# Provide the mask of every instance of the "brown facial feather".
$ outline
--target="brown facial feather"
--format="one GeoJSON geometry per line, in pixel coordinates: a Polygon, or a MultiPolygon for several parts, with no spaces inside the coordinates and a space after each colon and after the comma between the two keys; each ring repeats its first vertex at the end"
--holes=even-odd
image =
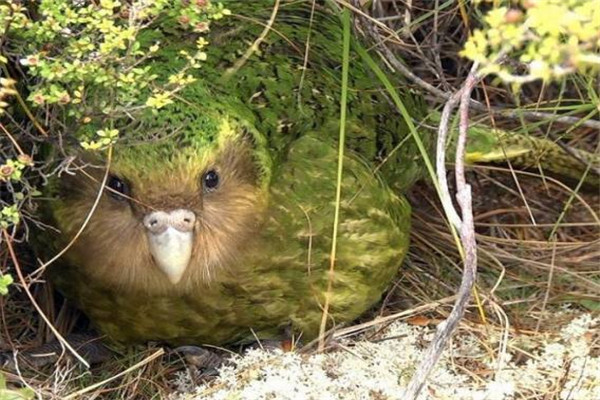
{"type": "MultiPolygon", "coordinates": [[[[258,173],[249,143],[231,143],[213,159],[200,166],[193,162],[174,164],[153,182],[130,182],[132,201],[116,199],[106,189],[96,210],[84,232],[65,256],[68,264],[75,266],[91,279],[100,280],[106,285],[129,291],[140,291],[150,294],[159,294],[188,291],[218,279],[219,272],[234,266],[235,262],[252,243],[258,232],[265,204],[265,199],[258,184],[258,173]],[[169,211],[182,208],[190,210],[196,214],[195,239],[191,261],[181,281],[175,285],[171,284],[164,274],[155,264],[150,253],[142,218],[151,210],[169,211]],[[202,176],[210,169],[217,171],[220,179],[218,187],[212,191],[202,188],[202,176]]],[[[70,240],[82,224],[94,202],[104,172],[100,170],[90,172],[93,178],[80,174],[63,179],[61,191],[63,195],[55,211],[64,242],[70,240]]],[[[120,176],[126,181],[128,176],[120,176]]]]}

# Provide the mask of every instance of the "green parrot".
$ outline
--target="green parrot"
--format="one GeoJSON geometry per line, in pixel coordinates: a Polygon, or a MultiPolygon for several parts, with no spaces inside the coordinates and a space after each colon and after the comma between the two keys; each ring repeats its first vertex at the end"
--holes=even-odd
{"type": "MultiPolygon", "coordinates": [[[[273,23],[256,50],[239,66],[242,56],[261,33],[273,10],[273,1],[223,1],[233,14],[244,16],[243,20],[231,16],[211,24],[209,59],[196,74],[197,81],[178,94],[178,100],[155,113],[147,113],[134,122],[136,131],[165,133],[157,139],[117,143],[113,149],[103,192],[104,168],[89,168],[71,175],[65,174],[47,190],[54,199],[48,203],[48,221],[61,231],[50,239],[54,253],[70,244],[94,208],[85,228],[60,260],[50,266],[47,273],[58,289],[90,318],[97,328],[113,340],[124,343],[159,341],[175,345],[221,345],[254,338],[273,338],[290,328],[307,340],[317,337],[327,295],[329,303],[327,327],[352,321],[378,302],[398,272],[409,246],[411,208],[402,193],[425,174],[421,156],[402,117],[396,112],[369,67],[359,57],[354,40],[351,45],[345,148],[335,263],[330,275],[337,179],[343,29],[338,14],[318,1],[312,16],[312,1],[282,1],[273,23]]],[[[155,31],[149,40],[161,39],[165,46],[152,60],[153,72],[166,73],[179,67],[173,54],[192,45],[194,38],[171,38],[168,33],[155,31]]],[[[424,119],[428,110],[419,96],[400,88],[400,96],[416,122],[424,119]]],[[[427,148],[431,148],[432,135],[422,135],[427,148]]]]}
{"type": "MultiPolygon", "coordinates": [[[[342,28],[339,15],[318,4],[309,32],[311,1],[283,1],[269,34],[241,67],[231,73],[232,68],[265,27],[258,23],[243,23],[231,16],[211,24],[209,59],[197,73],[198,81],[180,93],[178,101],[138,120],[137,131],[168,132],[165,139],[115,145],[105,189],[85,229],[57,264],[47,270],[54,285],[86,313],[100,331],[118,342],[131,343],[153,340],[174,344],[224,344],[258,336],[274,338],[290,328],[307,340],[317,336],[328,286],[337,178],[342,48],[342,28]],[[303,68],[306,39],[310,36],[307,68],[303,68]]],[[[349,80],[347,131],[336,255],[327,326],[350,322],[376,303],[395,276],[408,249],[411,208],[401,193],[422,175],[419,154],[403,119],[396,114],[367,66],[361,62],[353,48],[349,80]]],[[[59,251],[73,239],[88,215],[100,189],[105,170],[87,168],[84,173],[65,175],[53,186],[49,221],[61,231],[52,240],[54,251],[59,251]]],[[[165,37],[160,41],[166,45],[153,59],[153,70],[162,74],[179,67],[172,55],[193,44],[195,39],[181,40],[165,37]]],[[[273,9],[273,1],[223,2],[233,14],[244,15],[244,20],[267,21],[273,9]]],[[[419,98],[406,92],[403,98],[418,121],[426,110],[419,98]]]]}

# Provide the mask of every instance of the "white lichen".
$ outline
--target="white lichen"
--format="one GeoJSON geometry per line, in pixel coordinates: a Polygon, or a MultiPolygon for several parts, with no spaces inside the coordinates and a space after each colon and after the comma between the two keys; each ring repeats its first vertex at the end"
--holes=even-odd
{"type": "MultiPolygon", "coordinates": [[[[198,387],[191,393],[181,393],[173,398],[190,400],[271,399],[322,399],[326,400],[349,399],[401,399],[403,391],[410,379],[434,330],[396,321],[389,326],[376,342],[342,340],[337,351],[323,354],[305,355],[275,351],[251,350],[233,359],[233,364],[221,367],[219,376],[211,383],[198,387]]],[[[589,315],[582,315],[563,328],[560,334],[553,337],[542,334],[520,338],[511,334],[509,350],[500,354],[490,354],[490,349],[499,350],[489,343],[498,343],[503,332],[491,331],[479,339],[469,330],[459,332],[431,375],[419,399],[508,400],[554,392],[562,399],[577,400],[600,399],[600,357],[590,355],[591,333],[600,320],[589,315]],[[527,347],[527,352],[519,350],[520,343],[527,347]]]]}

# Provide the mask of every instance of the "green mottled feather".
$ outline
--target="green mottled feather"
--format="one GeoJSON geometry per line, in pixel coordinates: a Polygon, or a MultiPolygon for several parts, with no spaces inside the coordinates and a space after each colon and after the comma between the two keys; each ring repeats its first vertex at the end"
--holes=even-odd
{"type": "Polygon", "coordinates": [[[498,129],[494,129],[483,125],[473,124],[469,129],[469,143],[467,148],[466,161],[470,163],[503,162],[509,160],[512,164],[521,168],[539,168],[544,171],[578,180],[585,178],[585,183],[592,186],[598,187],[600,183],[598,172],[600,168],[600,155],[581,150],[572,149],[579,159],[568,153],[557,143],[547,138],[540,138],[530,135],[517,134],[498,129]],[[584,174],[588,168],[588,163],[591,168],[586,178],[584,174]]]}
{"type": "MultiPolygon", "coordinates": [[[[309,339],[317,335],[327,283],[332,237],[336,180],[342,40],[339,16],[319,2],[311,22],[311,1],[282,1],[271,30],[248,60],[230,76],[223,77],[260,35],[272,12],[273,1],[224,1],[235,15],[212,24],[208,62],[195,73],[199,81],[179,93],[177,101],[155,113],[148,111],[135,121],[135,130],[130,122],[114,121],[126,138],[115,147],[111,172],[132,181],[134,197],[143,203],[126,209],[104,194],[88,227],[60,263],[51,267],[49,273],[61,291],[74,300],[102,331],[120,342],[160,340],[176,344],[222,344],[258,336],[274,336],[289,326],[309,339]],[[154,267],[143,239],[131,255],[122,243],[145,237],[139,221],[148,209],[144,202],[181,208],[198,200],[198,173],[233,142],[235,151],[241,152],[248,141],[252,147],[252,164],[258,169],[252,200],[258,216],[251,235],[241,243],[231,244],[244,249],[212,275],[209,284],[188,283],[174,287],[151,281],[154,267]],[[130,277],[127,284],[110,279],[129,270],[143,256],[148,268],[130,277]],[[162,141],[143,141],[156,132],[167,134],[162,141]],[[310,40],[306,70],[304,66],[306,42],[310,40]],[[143,285],[156,285],[152,292],[143,285]]],[[[378,301],[394,277],[407,250],[410,227],[410,208],[401,193],[423,175],[420,155],[401,116],[395,112],[373,74],[356,53],[356,43],[351,44],[346,149],[336,265],[331,302],[330,326],[353,320],[378,301]]],[[[76,185],[66,183],[51,207],[54,221],[64,233],[54,243],[59,250],[80,227],[98,188],[98,182],[79,181],[76,185]]],[[[160,28],[145,34],[148,41],[162,40],[163,48],[152,61],[154,72],[166,75],[178,69],[176,53],[193,45],[194,36],[174,36],[167,20],[160,28]]],[[[423,118],[426,111],[420,98],[400,89],[402,99],[417,122],[423,118]]],[[[498,143],[482,141],[488,155],[498,143]]],[[[432,136],[422,135],[429,148],[432,136]]]]}
{"type": "MultiPolygon", "coordinates": [[[[339,16],[319,2],[311,25],[311,1],[282,1],[270,33],[262,40],[258,50],[231,76],[223,76],[240,58],[260,35],[273,10],[273,1],[223,1],[225,5],[242,18],[231,17],[214,24],[209,38],[208,61],[196,73],[201,82],[183,92],[182,97],[196,104],[195,108],[183,102],[176,102],[157,114],[147,113],[147,126],[154,127],[158,124],[183,125],[190,130],[190,136],[197,138],[197,131],[203,129],[202,122],[195,121],[206,107],[225,107],[253,125],[267,141],[275,163],[280,162],[287,148],[295,139],[316,128],[324,131],[326,136],[334,138],[339,130],[339,101],[341,90],[342,31],[339,16]],[[310,42],[309,51],[305,53],[306,42],[310,42]],[[302,69],[306,57],[308,68],[302,69]]],[[[385,160],[379,172],[401,191],[423,176],[423,169],[417,149],[412,140],[406,140],[409,129],[398,112],[391,106],[383,88],[369,68],[352,48],[348,100],[348,128],[346,140],[348,148],[359,153],[374,166],[385,160]]],[[[167,38],[162,40],[166,45],[155,62],[155,73],[167,74],[180,64],[173,62],[180,50],[193,48],[194,39],[173,41],[167,38]]],[[[416,121],[422,120],[427,112],[421,97],[400,89],[400,95],[416,121]]],[[[161,39],[160,33],[155,32],[146,39],[153,42],[161,39]]]]}
{"type": "MultiPolygon", "coordinates": [[[[217,344],[252,338],[251,328],[259,337],[274,337],[290,326],[310,339],[317,334],[327,281],[335,188],[335,165],[338,153],[332,144],[310,135],[295,141],[284,166],[274,175],[271,193],[271,204],[264,230],[244,260],[218,277],[210,286],[184,295],[176,294],[150,298],[135,293],[125,294],[117,290],[100,286],[79,276],[76,267],[55,277],[57,281],[102,330],[115,340],[130,342],[145,340],[164,340],[174,344],[206,343],[217,344]]],[[[373,178],[370,169],[356,156],[347,156],[342,189],[343,195],[338,253],[331,312],[332,322],[341,323],[355,318],[377,301],[394,276],[408,248],[410,224],[410,208],[405,200],[393,194],[382,181],[373,178]]]]}
{"type": "MultiPolygon", "coordinates": [[[[116,146],[111,171],[132,180],[134,187],[146,189],[153,184],[166,193],[176,190],[177,183],[169,182],[174,169],[198,165],[218,151],[223,120],[229,120],[235,131],[252,138],[255,160],[263,172],[259,179],[268,205],[254,238],[240,258],[218,273],[208,285],[154,295],[94,279],[82,265],[93,263],[89,258],[97,241],[108,240],[118,246],[112,227],[103,225],[103,213],[111,208],[110,199],[103,199],[89,227],[61,263],[49,271],[57,286],[82,309],[101,330],[117,341],[132,342],[159,340],[181,344],[220,344],[253,337],[252,330],[262,337],[276,335],[289,325],[308,340],[317,334],[327,283],[335,201],[341,65],[342,31],[338,16],[319,4],[312,22],[308,68],[303,70],[305,44],[309,36],[311,1],[283,1],[272,29],[258,49],[236,73],[227,79],[221,78],[261,32],[272,11],[272,1],[226,2],[226,6],[243,19],[233,17],[214,23],[210,37],[209,61],[196,73],[200,81],[180,93],[180,100],[156,113],[147,113],[138,120],[136,132],[175,132],[166,140],[140,144],[143,135],[125,131],[126,139],[136,144],[116,146]]],[[[423,175],[415,145],[407,139],[408,129],[401,117],[394,112],[372,74],[352,50],[348,111],[347,142],[342,189],[341,214],[329,325],[351,321],[377,302],[393,278],[407,252],[410,226],[410,207],[400,193],[423,175]],[[386,162],[376,174],[373,169],[387,157],[386,162]],[[400,142],[402,146],[388,156],[400,142]]],[[[52,205],[54,219],[65,235],[56,241],[57,248],[64,244],[80,224],[71,202],[79,196],[77,188],[52,205]]],[[[156,30],[146,38],[168,44],[154,61],[154,71],[165,74],[176,69],[173,55],[194,42],[192,37],[174,41],[165,33],[156,30]]],[[[421,101],[404,92],[404,99],[418,120],[424,111],[421,101]]]]}

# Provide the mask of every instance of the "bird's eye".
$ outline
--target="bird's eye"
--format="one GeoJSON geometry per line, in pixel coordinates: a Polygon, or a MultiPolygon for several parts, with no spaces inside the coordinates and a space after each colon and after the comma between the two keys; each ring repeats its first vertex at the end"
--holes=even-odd
{"type": "Polygon", "coordinates": [[[218,187],[220,180],[220,178],[218,174],[215,170],[208,170],[203,176],[203,186],[205,190],[210,191],[214,190],[218,187]]]}
{"type": "Polygon", "coordinates": [[[115,176],[110,176],[107,185],[111,190],[109,190],[109,194],[114,198],[121,201],[126,201],[130,194],[130,189],[127,183],[123,180],[115,176]]]}

